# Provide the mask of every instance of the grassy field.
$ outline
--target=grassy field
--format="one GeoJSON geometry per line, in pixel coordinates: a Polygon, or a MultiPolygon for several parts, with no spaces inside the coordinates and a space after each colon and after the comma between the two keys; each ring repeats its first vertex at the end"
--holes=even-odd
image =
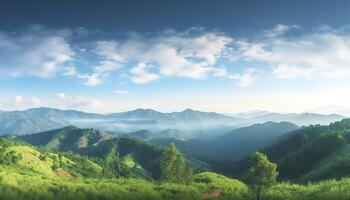
{"type": "MultiPolygon", "coordinates": [[[[186,185],[145,181],[147,180],[129,178],[107,179],[79,178],[75,178],[55,176],[47,176],[27,170],[20,170],[2,166],[0,169],[0,199],[4,199],[9,200],[16,199],[37,200],[42,199],[51,200],[56,199],[65,200],[94,199],[92,200],[109,199],[133,200],[142,199],[156,200],[159,199],[174,199],[178,200],[189,199],[235,199],[239,200],[248,199],[254,199],[247,186],[243,183],[237,180],[228,178],[217,174],[208,172],[195,175],[192,183],[186,185]]],[[[288,183],[279,183],[269,190],[263,195],[262,199],[277,200],[291,200],[295,199],[308,200],[336,200],[349,199],[350,195],[350,179],[343,179],[338,181],[334,180],[325,181],[317,183],[304,185],[300,185],[288,183]]]]}

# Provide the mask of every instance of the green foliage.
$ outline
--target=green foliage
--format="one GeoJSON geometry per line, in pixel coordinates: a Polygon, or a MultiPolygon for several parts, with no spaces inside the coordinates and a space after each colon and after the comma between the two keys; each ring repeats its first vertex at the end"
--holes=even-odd
{"type": "Polygon", "coordinates": [[[186,167],[185,163],[185,159],[184,157],[174,144],[170,144],[169,146],[163,153],[161,164],[161,180],[168,182],[181,183],[186,182],[186,175],[191,175],[185,171],[189,170],[186,167]]]}
{"type": "Polygon", "coordinates": [[[259,152],[255,152],[250,158],[250,167],[246,175],[246,180],[249,185],[250,189],[256,194],[257,200],[259,200],[262,193],[271,186],[276,183],[276,180],[278,176],[278,172],[276,171],[277,167],[277,165],[273,163],[271,163],[265,155],[259,152]]]}

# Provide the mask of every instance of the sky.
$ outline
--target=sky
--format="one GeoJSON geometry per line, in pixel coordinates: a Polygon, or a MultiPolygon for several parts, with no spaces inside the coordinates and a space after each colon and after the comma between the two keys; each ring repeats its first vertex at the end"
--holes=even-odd
{"type": "Polygon", "coordinates": [[[81,1],[3,0],[0,9],[0,110],[21,110],[41,106],[105,113],[124,111],[139,108],[150,108],[165,112],[178,111],[188,108],[226,113],[246,112],[252,110],[267,110],[277,112],[331,112],[335,110],[348,109],[350,100],[350,7],[350,1],[342,0],[274,1],[234,0],[150,1],[81,1]]]}

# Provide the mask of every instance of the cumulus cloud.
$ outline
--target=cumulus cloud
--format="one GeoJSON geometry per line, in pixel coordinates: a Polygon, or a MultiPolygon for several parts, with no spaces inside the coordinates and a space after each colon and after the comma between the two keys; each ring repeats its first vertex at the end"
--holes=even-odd
{"type": "Polygon", "coordinates": [[[0,75],[8,75],[17,77],[27,75],[41,77],[48,77],[60,73],[67,73],[65,66],[68,62],[73,60],[75,53],[71,48],[65,37],[70,34],[68,30],[58,30],[55,32],[50,31],[40,26],[34,26],[22,33],[10,33],[2,32],[0,35],[0,75]]]}
{"type": "Polygon", "coordinates": [[[216,67],[215,65],[219,58],[223,56],[223,53],[227,47],[234,39],[218,32],[204,32],[197,30],[197,32],[188,31],[179,33],[175,31],[165,32],[151,36],[146,36],[138,34],[133,34],[122,41],[102,41],[98,42],[95,50],[96,54],[102,57],[101,65],[95,68],[95,72],[84,77],[87,80],[86,85],[94,86],[101,83],[101,80],[109,74],[109,73],[133,62],[139,63],[130,70],[131,75],[131,79],[134,83],[143,84],[159,79],[162,76],[172,76],[185,77],[197,79],[201,79],[206,77],[211,74],[218,76],[222,76],[226,75],[225,69],[216,67]],[[153,66],[153,72],[146,71],[150,66],[153,66]]]}
{"type": "Polygon", "coordinates": [[[170,29],[166,31],[145,34],[133,33],[107,40],[95,41],[88,38],[88,31],[84,29],[72,29],[50,30],[42,26],[32,26],[29,30],[11,33],[0,31],[0,75],[8,75],[16,77],[29,75],[44,78],[59,74],[66,76],[74,76],[84,80],[85,85],[93,87],[102,84],[105,79],[115,75],[116,73],[125,74],[135,84],[146,84],[167,77],[184,77],[194,79],[204,79],[211,76],[224,77],[235,80],[239,86],[246,86],[254,82],[256,75],[248,70],[238,74],[235,65],[246,65],[252,63],[260,65],[263,70],[279,79],[308,78],[344,79],[350,77],[350,36],[348,27],[333,29],[327,26],[323,26],[316,29],[306,30],[296,25],[285,25],[279,24],[269,30],[262,31],[256,39],[242,38],[234,38],[222,32],[207,30],[203,28],[194,28],[181,32],[170,29]],[[79,42],[75,43],[76,39],[87,39],[88,45],[83,45],[79,42]]]}
{"type": "Polygon", "coordinates": [[[273,66],[273,73],[277,78],[288,79],[301,77],[308,78],[320,78],[335,79],[350,78],[350,35],[339,31],[326,29],[322,28],[312,32],[298,34],[292,37],[277,36],[272,39],[260,40],[252,42],[246,42],[246,41],[238,43],[239,46],[240,58],[250,61],[261,61],[269,63],[273,66]]]}
{"type": "Polygon", "coordinates": [[[139,84],[145,84],[152,81],[159,79],[159,75],[155,74],[156,73],[152,73],[148,71],[147,72],[147,68],[151,68],[153,66],[148,66],[144,63],[140,63],[134,67],[130,70],[131,75],[132,73],[132,78],[131,78],[134,83],[139,84]]]}

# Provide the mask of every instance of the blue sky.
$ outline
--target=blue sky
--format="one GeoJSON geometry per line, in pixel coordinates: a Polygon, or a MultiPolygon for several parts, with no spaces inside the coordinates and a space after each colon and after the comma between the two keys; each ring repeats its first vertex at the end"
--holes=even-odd
{"type": "Polygon", "coordinates": [[[186,108],[231,113],[258,109],[282,112],[294,112],[313,111],[326,106],[333,105],[347,107],[350,100],[349,88],[350,80],[350,13],[345,9],[350,7],[350,1],[333,1],[261,1],[129,1],[125,2],[111,1],[58,1],[28,1],[21,3],[14,1],[4,1],[0,9],[0,104],[0,109],[13,110],[44,106],[104,113],[108,112],[121,111],[142,107],[166,111],[182,110],[186,108]]]}

